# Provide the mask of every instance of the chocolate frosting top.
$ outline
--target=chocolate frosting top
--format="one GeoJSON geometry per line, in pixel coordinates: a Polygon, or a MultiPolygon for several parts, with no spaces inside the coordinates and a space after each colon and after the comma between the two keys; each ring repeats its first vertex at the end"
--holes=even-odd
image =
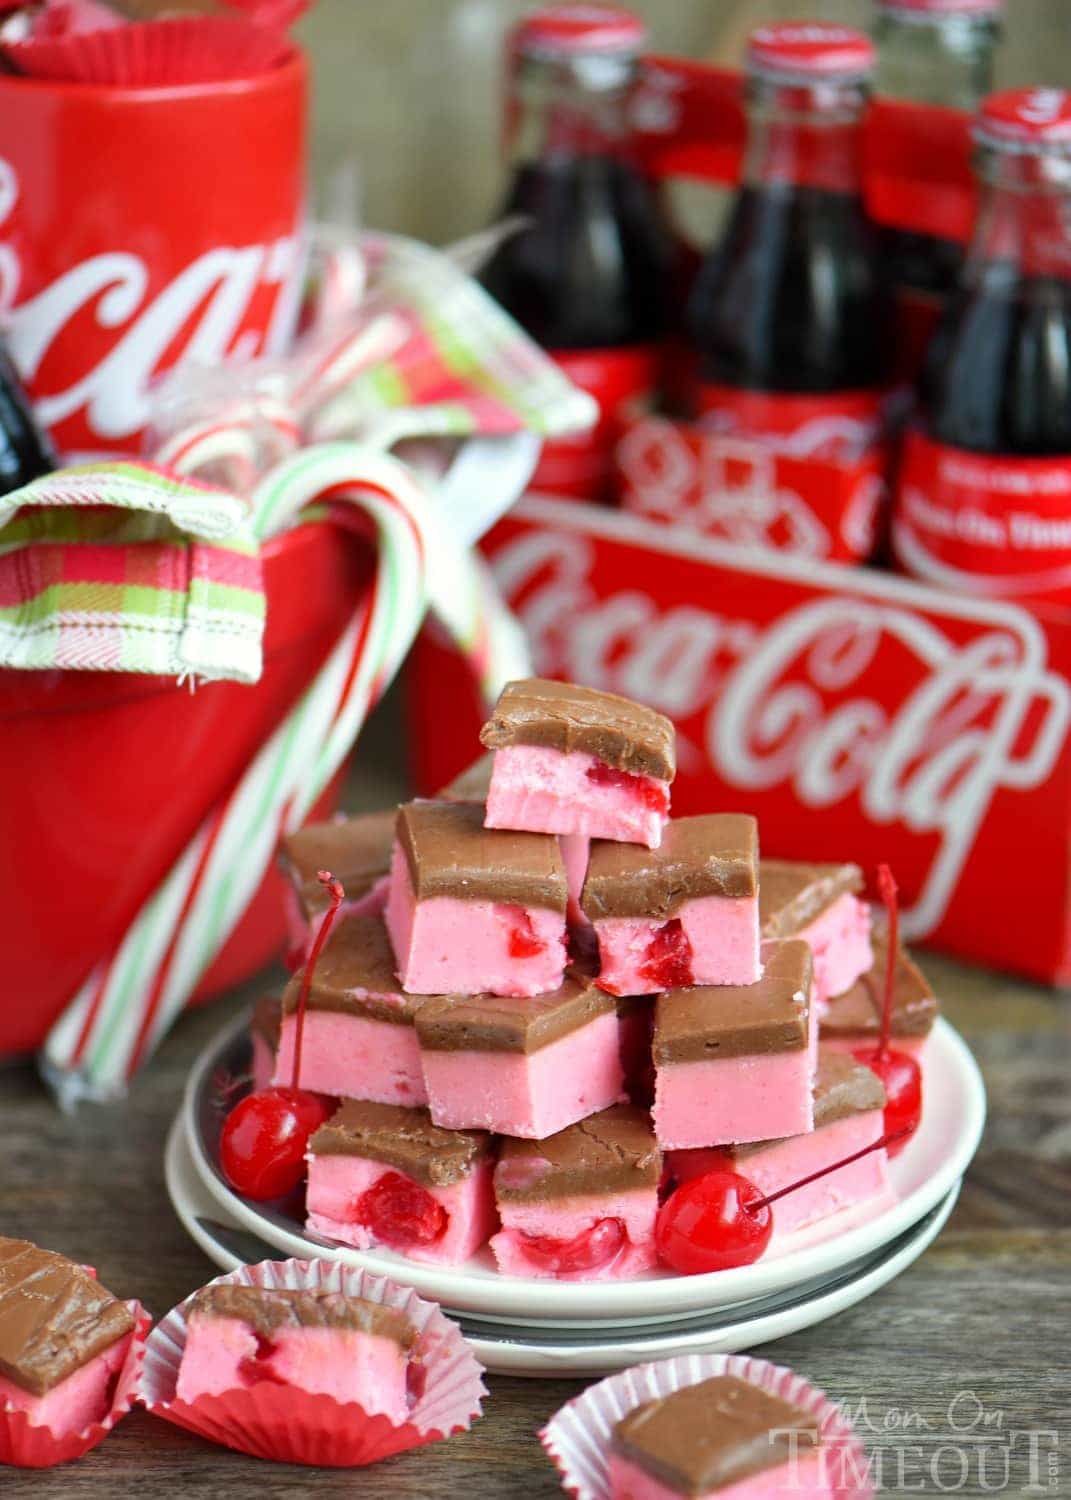
{"type": "Polygon", "coordinates": [[[306,920],[322,914],[329,906],[329,897],[316,877],[319,870],[328,870],[342,883],[348,900],[355,901],[366,895],[375,883],[389,872],[396,812],[393,808],[356,817],[310,824],[283,839],[280,847],[284,865],[298,895],[306,920]]]}
{"type": "Polygon", "coordinates": [[[350,1330],[391,1339],[407,1351],[417,1339],[417,1331],[399,1310],[359,1297],[333,1292],[264,1288],[224,1283],[206,1286],[195,1294],[187,1314],[188,1321],[200,1317],[238,1319],[267,1339],[283,1328],[328,1328],[350,1330]]]}
{"type": "Polygon", "coordinates": [[[849,1055],[820,1044],[813,1091],[814,1105],[814,1127],[818,1128],[855,1114],[885,1108],[886,1096],[882,1081],[872,1070],[849,1055]]]}
{"type": "Polygon", "coordinates": [[[478,1162],[490,1150],[490,1138],[486,1132],[446,1130],[432,1124],[428,1110],[346,1099],[330,1120],[313,1134],[309,1148],[313,1156],[350,1155],[378,1161],[393,1167],[426,1186],[441,1187],[457,1183],[470,1174],[478,1162]]]}
{"type": "Polygon", "coordinates": [[[675,731],[668,717],[625,697],[572,684],[534,678],[509,683],[503,691],[490,718],[480,732],[481,743],[492,749],[521,745],[544,747],[565,753],[584,752],[619,770],[671,782],[675,774],[675,731]]]}
{"type": "MultiPolygon", "coordinates": [[[[878,1037],[883,1006],[887,942],[883,933],[876,933],[873,942],[875,960],[871,969],[843,994],[832,999],[820,1019],[820,1036],[831,1038],[849,1036],[878,1037]]],[[[894,984],[891,1035],[903,1037],[926,1036],[932,1028],[938,1009],[937,1001],[928,982],[909,954],[901,949],[898,955],[894,984]]]]}
{"type": "Polygon", "coordinates": [[[763,946],[763,975],[757,983],[745,986],[697,986],[672,990],[657,997],[652,1052],[656,1064],[670,1064],[799,1050],[807,1046],[813,959],[807,943],[797,940],[763,946]]]}
{"type": "Polygon", "coordinates": [[[281,997],[270,995],[262,995],[254,1003],[250,1026],[251,1032],[260,1034],[267,1042],[270,1048],[274,1051],[278,1049],[283,1003],[281,997]]]}
{"type": "Polygon", "coordinates": [[[566,877],[557,839],[548,834],[484,829],[482,804],[420,801],[401,806],[397,816],[397,838],[404,851],[417,900],[445,897],[547,908],[565,914],[567,895],[566,877]]]}
{"type": "Polygon", "coordinates": [[[663,922],[689,900],[705,896],[752,897],[757,889],[758,859],[757,823],[752,816],[731,814],[713,814],[672,820],[666,825],[660,847],[652,851],[640,845],[601,840],[593,840],[580,904],[591,921],[612,917],[644,917],[663,922]]]}
{"type": "Polygon", "coordinates": [[[722,1374],[637,1406],[615,1425],[611,1440],[613,1449],[681,1496],[703,1496],[790,1460],[795,1446],[799,1459],[814,1451],[819,1429],[816,1417],[735,1376],[722,1374]],[[786,1428],[810,1435],[802,1439],[792,1439],[786,1428]]]}
{"type": "Polygon", "coordinates": [[[39,1397],[133,1330],[136,1320],[129,1309],[75,1262],[22,1240],[0,1237],[0,1374],[26,1392],[39,1397]]]}
{"type": "Polygon", "coordinates": [[[502,997],[486,994],[471,996],[445,996],[426,999],[419,1011],[416,1024],[421,1047],[426,1050],[532,1053],[585,1026],[600,1015],[616,1012],[615,998],[598,988],[592,979],[571,972],[557,991],[529,998],[502,997]]]}
{"type": "Polygon", "coordinates": [[[812,863],[762,858],[759,867],[759,896],[760,930],[763,937],[784,939],[798,933],[826,910],[844,893],[858,894],[864,887],[861,868],[853,864],[812,863]]]}
{"type": "Polygon", "coordinates": [[[494,759],[493,752],[488,752],[479,757],[456,777],[442,788],[437,795],[439,800],[485,803],[489,789],[494,759]]]}
{"type": "MultiPolygon", "coordinates": [[[[308,1002],[309,1010],[338,1012],[398,1024],[410,1024],[426,997],[403,993],[397,979],[394,955],[384,922],[378,915],[352,915],[341,918],[334,927],[315,967],[308,1002]]],[[[284,1014],[290,1015],[297,1010],[303,977],[298,972],[288,983],[283,999],[284,1014]]]]}
{"type": "Polygon", "coordinates": [[[518,1203],[547,1201],[590,1192],[600,1194],[657,1187],[661,1174],[661,1155],[647,1112],[631,1105],[615,1105],[540,1141],[504,1138],[495,1175],[496,1194],[501,1201],[518,1203]]]}

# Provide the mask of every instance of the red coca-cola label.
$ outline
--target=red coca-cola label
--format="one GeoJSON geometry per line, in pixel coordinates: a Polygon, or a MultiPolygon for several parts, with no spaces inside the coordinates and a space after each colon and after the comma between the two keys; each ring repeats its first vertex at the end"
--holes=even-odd
{"type": "Polygon", "coordinates": [[[893,543],[899,564],[915,577],[974,594],[1011,597],[1030,602],[1071,604],[1071,457],[1027,458],[985,455],[937,443],[913,429],[905,441],[894,508],[893,543]]]}
{"type": "Polygon", "coordinates": [[[882,394],[868,389],[809,395],[764,392],[705,382],[698,387],[697,403],[700,425],[708,432],[765,442],[776,452],[837,462],[856,463],[880,437],[882,394]]]}
{"type": "Polygon", "coordinates": [[[884,450],[872,446],[853,464],[779,453],[766,442],[702,431],[698,426],[663,417],[645,416],[626,424],[616,452],[617,492],[621,508],[661,521],[682,525],[712,538],[737,545],[772,549],[815,558],[852,562],[870,556],[874,548],[877,514],[884,495],[884,450]]]}
{"type": "Polygon", "coordinates": [[[657,387],[660,361],[656,346],[640,345],[622,348],[576,351],[550,351],[569,379],[596,399],[601,414],[594,429],[545,444],[533,481],[533,487],[558,495],[603,502],[612,499],[613,453],[627,410],[650,398],[657,387]]]}
{"type": "MultiPolygon", "coordinates": [[[[1044,620],[1007,603],[947,594],[872,570],[831,567],[783,556],[751,554],[616,512],[528,499],[498,525],[485,544],[497,581],[528,630],[538,670],[645,700],[674,719],[678,735],[678,772],[673,788],[673,814],[743,809],[758,816],[764,853],[791,858],[856,859],[868,868],[890,861],[904,894],[907,931],[968,956],[1050,979],[1071,974],[1067,834],[1071,805],[1071,625],[1060,617],[1044,620]],[[1008,868],[1014,868],[1016,921],[1008,922],[1008,868]],[[1022,828],[1030,828],[1030,850],[1024,854],[1022,828]]],[[[465,669],[439,657],[424,674],[413,739],[423,756],[451,754],[462,765],[471,749],[442,734],[455,712],[465,669]]]]}

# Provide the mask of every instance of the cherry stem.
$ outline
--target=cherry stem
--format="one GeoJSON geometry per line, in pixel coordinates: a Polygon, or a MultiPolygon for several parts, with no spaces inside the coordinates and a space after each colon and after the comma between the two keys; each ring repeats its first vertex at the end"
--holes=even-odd
{"type": "Polygon", "coordinates": [[[309,953],[303,974],[297,1009],[291,1087],[295,1091],[299,1089],[299,1084],[304,1026],[308,999],[316,963],[325,944],[337,913],[344,899],[345,893],[342,884],[326,871],[318,871],[317,878],[329,894],[330,904],[321,921],[320,926],[309,953]]]}
{"type": "Polygon", "coordinates": [[[890,1042],[895,981],[899,947],[899,918],[896,882],[888,865],[882,864],[878,868],[876,881],[879,895],[886,909],[888,921],[885,984],[880,1037],[875,1056],[880,1060],[886,1056],[890,1042]]]}
{"type": "Polygon", "coordinates": [[[866,1156],[877,1150],[890,1146],[911,1133],[911,1127],[903,1127],[894,1132],[886,1134],[873,1142],[835,1163],[830,1164],[799,1180],[780,1189],[773,1193],[743,1205],[750,1214],[762,1209],[800,1188],[866,1156]]]}

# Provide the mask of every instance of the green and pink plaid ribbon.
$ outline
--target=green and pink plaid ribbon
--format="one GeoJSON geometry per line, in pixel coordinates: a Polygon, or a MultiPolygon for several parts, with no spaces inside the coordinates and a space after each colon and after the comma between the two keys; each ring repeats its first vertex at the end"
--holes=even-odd
{"type": "Polygon", "coordinates": [[[316,343],[281,396],[277,382],[171,429],[155,456],[167,471],[127,462],[63,470],[6,498],[0,518],[0,606],[2,662],[26,667],[44,665],[255,679],[264,607],[257,562],[259,544],[300,517],[330,521],[339,507],[361,512],[378,542],[375,579],[329,658],[223,803],[214,808],[111,952],[103,954],[48,1036],[41,1064],[62,1103],[117,1096],[159,1042],[236,926],[271,862],[280,835],[300,826],[350,751],[370,709],[395,676],[430,606],[465,652],[489,700],[508,678],[528,671],[527,645],[470,544],[517,497],[539,450],[529,435],[558,436],[591,425],[595,408],[450,259],[410,242],[374,236],[363,243],[369,272],[367,298],[344,333],[316,343]],[[477,437],[433,484],[383,451],[404,437],[477,437]],[[141,547],[159,548],[154,569],[139,563],[141,547]],[[129,639],[143,628],[158,644],[129,639]],[[323,441],[340,433],[361,441],[323,441]]]}

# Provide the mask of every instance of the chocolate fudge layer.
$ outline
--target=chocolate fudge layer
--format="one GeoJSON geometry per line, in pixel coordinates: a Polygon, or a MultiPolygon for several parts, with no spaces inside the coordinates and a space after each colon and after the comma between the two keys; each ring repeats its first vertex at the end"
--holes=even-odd
{"type": "Polygon", "coordinates": [[[760,931],[763,938],[783,939],[794,935],[810,924],[845,893],[857,895],[864,887],[861,868],[853,864],[827,864],[765,859],[759,864],[759,895],[760,931]]]}
{"type": "Polygon", "coordinates": [[[376,1160],[393,1167],[426,1186],[443,1187],[459,1182],[471,1172],[478,1160],[490,1150],[490,1138],[486,1132],[442,1129],[432,1124],[427,1110],[363,1101],[345,1100],[330,1120],[312,1135],[309,1150],[315,1156],[350,1155],[376,1160]]]}
{"type": "Polygon", "coordinates": [[[436,798],[448,801],[485,803],[489,789],[494,759],[493,753],[489,752],[480,757],[439,791],[436,798]]]}
{"type": "Polygon", "coordinates": [[[615,917],[637,917],[660,921],[668,919],[688,900],[711,896],[738,898],[755,896],[758,883],[758,840],[756,819],[747,815],[717,814],[671,820],[666,826],[659,849],[603,840],[593,840],[581,900],[582,909],[591,921],[615,917]]]}
{"type": "Polygon", "coordinates": [[[716,1376],[636,1407],[615,1426],[611,1440],[613,1449],[681,1496],[695,1497],[721,1489],[753,1475],[813,1452],[819,1435],[816,1417],[732,1375],[716,1376]],[[805,1435],[794,1439],[790,1431],[805,1435]]]}
{"type": "MultiPolygon", "coordinates": [[[[820,1036],[830,1039],[857,1035],[878,1038],[884,1001],[887,942],[884,934],[876,933],[873,942],[875,961],[871,969],[843,994],[832,999],[820,1020],[820,1036]]],[[[892,1037],[925,1037],[931,1030],[938,1011],[937,1001],[927,980],[908,953],[900,949],[895,973],[891,1027],[892,1037]]]]}
{"type": "Polygon", "coordinates": [[[810,991],[813,973],[813,959],[808,945],[796,939],[763,948],[764,972],[758,983],[746,986],[697,986],[664,992],[656,1001],[653,1049],[655,1064],[662,1065],[799,1050],[807,1046],[810,991]]]}
{"type": "Polygon", "coordinates": [[[481,742],[490,749],[521,745],[547,748],[564,753],[581,752],[589,754],[618,770],[671,782],[675,774],[675,732],[670,719],[630,699],[602,691],[541,679],[529,679],[508,683],[480,734],[481,742]]]}
{"type": "MultiPolygon", "coordinates": [[[[815,1130],[857,1113],[884,1108],[886,1097],[884,1085],[874,1072],[848,1055],[820,1045],[813,1089],[815,1130]]],[[[767,1150],[778,1144],[778,1139],[736,1144],[722,1148],[738,1159],[767,1150]]]]}
{"type": "MultiPolygon", "coordinates": [[[[379,916],[349,916],[337,921],[315,967],[308,1002],[309,1010],[340,1012],[398,1024],[410,1023],[426,997],[403,993],[398,981],[394,956],[385,924],[379,916]]],[[[299,973],[290,980],[283,997],[284,1015],[297,1010],[303,978],[299,973]]]]}
{"type": "Polygon", "coordinates": [[[499,1200],[514,1203],[542,1202],[570,1196],[656,1188],[661,1177],[661,1155],[647,1112],[629,1105],[615,1105],[540,1141],[504,1138],[494,1182],[499,1200]]]}
{"type": "Polygon", "coordinates": [[[565,914],[567,899],[566,877],[557,838],[547,834],[484,829],[482,804],[413,801],[398,809],[396,835],[406,858],[417,900],[446,897],[546,908],[565,914]]]}
{"type": "Polygon", "coordinates": [[[297,891],[304,915],[307,920],[322,914],[329,906],[329,897],[317,878],[318,871],[327,870],[341,882],[348,900],[356,901],[365,896],[377,881],[389,874],[396,810],[389,809],[353,818],[310,824],[281,841],[280,852],[284,866],[297,891]]]}
{"type": "Polygon", "coordinates": [[[427,1050],[532,1053],[585,1026],[597,1016],[616,1011],[616,998],[599,989],[592,980],[570,973],[556,992],[529,998],[498,997],[491,995],[433,997],[424,1001],[417,1017],[417,1030],[421,1047],[427,1050]]]}
{"type": "Polygon", "coordinates": [[[195,1294],[187,1314],[187,1319],[200,1315],[240,1320],[268,1339],[282,1328],[326,1328],[350,1330],[390,1339],[407,1350],[416,1342],[416,1330],[400,1311],[366,1299],[341,1293],[252,1287],[242,1285],[218,1284],[205,1287],[195,1294]]]}
{"type": "Polygon", "coordinates": [[[0,1237],[0,1375],[37,1397],[43,1395],[132,1330],[136,1322],[130,1310],[80,1266],[66,1258],[25,1241],[0,1237]]]}
{"type": "Polygon", "coordinates": [[[251,1032],[261,1035],[273,1052],[278,1050],[280,1032],[283,1009],[283,999],[272,995],[264,995],[255,1000],[250,1025],[251,1032]]]}

